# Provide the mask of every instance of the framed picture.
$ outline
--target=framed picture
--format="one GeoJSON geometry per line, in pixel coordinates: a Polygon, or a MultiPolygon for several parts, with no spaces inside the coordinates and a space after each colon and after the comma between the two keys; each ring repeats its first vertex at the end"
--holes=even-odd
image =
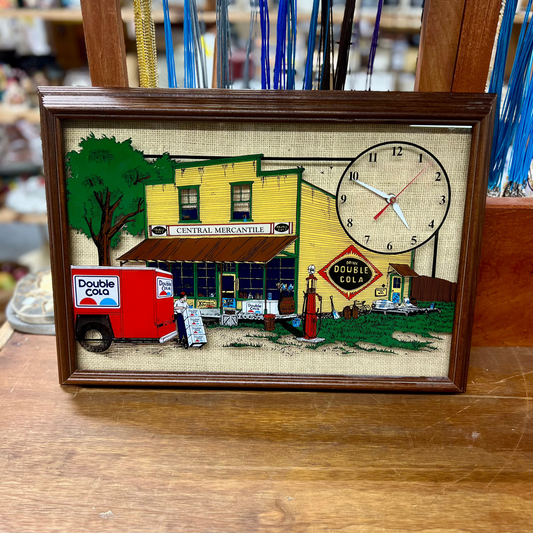
{"type": "Polygon", "coordinates": [[[48,200],[60,382],[64,384],[396,390],[455,392],[465,391],[494,109],[493,95],[462,94],[257,91],[42,88],[41,113],[48,200]]]}

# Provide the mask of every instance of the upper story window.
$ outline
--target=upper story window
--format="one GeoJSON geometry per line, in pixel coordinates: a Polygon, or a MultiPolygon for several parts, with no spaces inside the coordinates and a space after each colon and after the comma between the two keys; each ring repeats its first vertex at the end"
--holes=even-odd
{"type": "Polygon", "coordinates": [[[180,210],[180,222],[200,222],[199,213],[199,187],[184,188],[179,188],[180,210]]]}
{"type": "Polygon", "coordinates": [[[247,221],[252,221],[252,183],[241,183],[237,184],[232,184],[232,220],[247,221]]]}

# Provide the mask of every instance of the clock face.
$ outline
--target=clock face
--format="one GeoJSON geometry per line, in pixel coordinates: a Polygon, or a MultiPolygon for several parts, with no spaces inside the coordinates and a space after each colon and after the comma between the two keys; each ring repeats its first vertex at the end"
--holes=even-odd
{"type": "Polygon", "coordinates": [[[371,251],[382,254],[396,254],[406,252],[418,247],[429,241],[441,227],[447,216],[452,199],[450,185],[446,171],[435,155],[420,145],[401,141],[392,141],[374,145],[361,152],[348,166],[341,177],[337,190],[337,214],[346,233],[359,245],[371,251]]]}

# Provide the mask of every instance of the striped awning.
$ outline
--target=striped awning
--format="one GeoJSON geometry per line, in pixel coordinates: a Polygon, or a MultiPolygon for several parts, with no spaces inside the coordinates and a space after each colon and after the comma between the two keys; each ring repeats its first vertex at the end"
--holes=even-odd
{"type": "Polygon", "coordinates": [[[297,239],[297,236],[253,236],[251,237],[212,237],[194,238],[190,237],[184,238],[154,238],[145,240],[117,259],[122,262],[131,261],[159,261],[174,262],[178,261],[201,262],[243,262],[266,263],[272,259],[297,239]]]}

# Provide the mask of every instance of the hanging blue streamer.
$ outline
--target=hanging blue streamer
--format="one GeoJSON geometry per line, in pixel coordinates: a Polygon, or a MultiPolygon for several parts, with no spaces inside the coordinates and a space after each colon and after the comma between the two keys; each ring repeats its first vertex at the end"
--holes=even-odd
{"type": "Polygon", "coordinates": [[[371,78],[372,78],[374,62],[377,49],[379,35],[380,23],[381,16],[383,5],[383,0],[378,0],[378,5],[375,23],[369,57],[367,68],[366,90],[371,90],[371,78]]]}
{"type": "Polygon", "coordinates": [[[296,55],[297,20],[297,0],[288,0],[288,11],[287,15],[288,19],[288,32],[287,39],[288,43],[287,48],[287,89],[291,90],[295,90],[295,79],[296,71],[295,67],[296,55]]]}
{"type": "Polygon", "coordinates": [[[164,20],[165,42],[166,56],[167,62],[168,84],[170,88],[177,88],[176,72],[175,68],[174,51],[172,34],[172,30],[169,11],[168,0],[163,0],[164,20]]]}
{"type": "MultiPolygon", "coordinates": [[[[521,135],[526,135],[528,117],[522,114],[522,110],[530,84],[531,58],[533,51],[533,25],[528,20],[533,0],[529,0],[526,10],[524,22],[521,29],[514,62],[511,73],[507,92],[502,102],[501,94],[503,83],[503,74],[517,1],[513,0],[506,5],[495,59],[495,64],[490,86],[490,91],[498,91],[499,115],[495,122],[489,181],[489,189],[501,188],[503,182],[505,167],[510,147],[516,142],[513,152],[517,152],[520,148],[521,141],[527,141],[528,137],[524,139],[517,137],[517,132],[520,126],[521,135]]],[[[518,163],[512,164],[512,155],[509,171],[515,172],[522,167],[518,163]]],[[[509,178],[510,183],[515,183],[521,179],[510,173],[509,178]]],[[[517,154],[514,159],[521,157],[517,154]]]]}
{"type": "Polygon", "coordinates": [[[270,28],[268,0],[259,0],[260,12],[261,38],[261,79],[262,89],[270,89],[270,60],[269,56],[270,50],[269,46],[270,28]]]}
{"type": "Polygon", "coordinates": [[[531,162],[533,158],[533,85],[529,79],[526,85],[523,105],[521,111],[519,123],[517,129],[509,166],[509,185],[510,189],[523,187],[526,185],[531,162]]]}
{"type": "Polygon", "coordinates": [[[274,89],[295,89],[295,64],[297,19],[297,7],[296,0],[280,0],[278,11],[277,32],[277,38],[274,71],[274,89]]]}
{"type": "Polygon", "coordinates": [[[504,81],[505,68],[507,56],[518,0],[508,0],[506,4],[503,16],[498,39],[493,69],[489,86],[489,93],[497,93],[497,112],[494,126],[493,141],[491,157],[491,169],[489,177],[489,189],[497,187],[500,183],[508,147],[504,150],[501,143],[502,109],[502,92],[504,81]]]}
{"type": "Polygon", "coordinates": [[[279,5],[278,12],[276,46],[274,70],[274,82],[273,89],[285,89],[286,53],[285,54],[286,44],[287,7],[288,0],[280,0],[279,5]]]}
{"type": "Polygon", "coordinates": [[[184,88],[196,88],[196,76],[195,61],[194,44],[190,4],[189,0],[184,0],[184,77],[184,88]]]}
{"type": "Polygon", "coordinates": [[[320,4],[320,0],[313,0],[313,5],[309,29],[306,64],[304,72],[303,89],[306,90],[313,90],[313,65],[316,43],[316,39],[318,24],[318,15],[320,4]]]}
{"type": "Polygon", "coordinates": [[[515,63],[518,63],[517,76],[524,72],[518,79],[521,83],[516,82],[516,86],[521,85],[521,89],[516,91],[520,100],[520,107],[515,122],[515,132],[509,166],[509,185],[511,189],[525,186],[533,154],[533,117],[532,113],[533,93],[532,75],[533,57],[533,24],[529,23],[525,28],[532,2],[530,0],[526,12],[525,21],[523,25],[516,54],[515,63]]]}

